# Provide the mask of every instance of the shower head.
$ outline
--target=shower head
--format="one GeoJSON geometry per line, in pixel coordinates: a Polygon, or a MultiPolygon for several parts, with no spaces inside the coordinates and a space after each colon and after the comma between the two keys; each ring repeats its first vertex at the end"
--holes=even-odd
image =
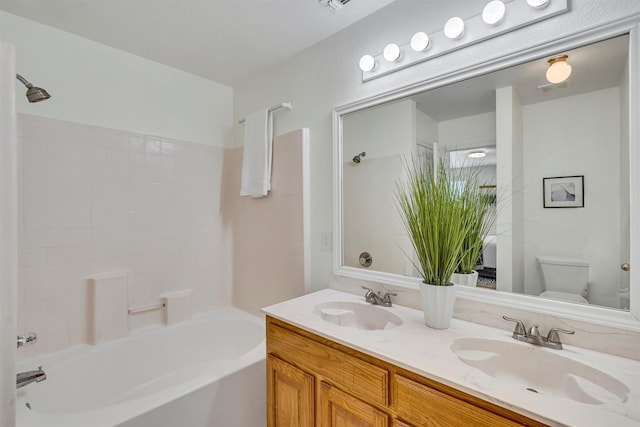
{"type": "Polygon", "coordinates": [[[353,157],[352,161],[357,164],[359,164],[361,161],[361,157],[365,157],[366,155],[366,153],[364,152],[362,152],[357,155],[353,157]]]}
{"type": "Polygon", "coordinates": [[[20,75],[16,73],[16,77],[27,89],[26,95],[29,102],[32,103],[43,101],[48,99],[52,96],[44,89],[37,87],[35,87],[29,82],[20,75]]]}

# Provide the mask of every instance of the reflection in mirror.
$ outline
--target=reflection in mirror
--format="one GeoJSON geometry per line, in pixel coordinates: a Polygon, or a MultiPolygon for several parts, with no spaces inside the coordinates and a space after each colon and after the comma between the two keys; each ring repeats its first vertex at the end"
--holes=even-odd
{"type": "Polygon", "coordinates": [[[411,245],[400,221],[394,202],[395,183],[403,178],[403,158],[415,158],[428,163],[445,155],[454,167],[463,159],[481,162],[488,190],[496,193],[495,224],[484,241],[482,254],[478,262],[479,286],[504,291],[621,309],[629,309],[629,273],[620,267],[630,258],[629,155],[629,91],[628,34],[564,52],[573,70],[568,80],[551,85],[545,76],[551,56],[343,115],[342,122],[342,266],[415,277],[411,245]],[[371,263],[365,268],[359,261],[359,254],[370,253],[371,263]],[[355,162],[353,157],[366,152],[355,162]]]}

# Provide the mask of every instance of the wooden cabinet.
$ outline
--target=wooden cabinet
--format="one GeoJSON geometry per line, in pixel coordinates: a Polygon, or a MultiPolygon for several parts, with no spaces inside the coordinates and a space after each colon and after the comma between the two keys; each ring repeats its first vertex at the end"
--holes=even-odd
{"type": "Polygon", "coordinates": [[[416,425],[435,426],[482,426],[507,427],[521,424],[468,403],[451,395],[444,393],[400,375],[394,375],[394,409],[400,417],[416,425]]]}
{"type": "Polygon", "coordinates": [[[327,427],[387,427],[389,416],[385,413],[377,409],[346,393],[326,382],[321,382],[320,386],[319,401],[319,410],[320,426],[327,427]]]}
{"type": "Polygon", "coordinates": [[[270,398],[267,414],[269,425],[278,426],[314,426],[314,377],[299,369],[272,356],[267,356],[267,385],[270,398]]]}
{"type": "Polygon", "coordinates": [[[544,424],[393,365],[267,316],[267,407],[269,427],[423,427],[472,426],[477,427],[540,426],[544,424]]]}

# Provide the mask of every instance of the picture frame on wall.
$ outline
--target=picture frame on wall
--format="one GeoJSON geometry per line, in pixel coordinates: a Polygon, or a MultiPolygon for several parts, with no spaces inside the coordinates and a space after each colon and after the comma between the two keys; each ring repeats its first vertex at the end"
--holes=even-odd
{"type": "Polygon", "coordinates": [[[584,175],[568,176],[543,178],[543,204],[544,208],[580,208],[584,207],[584,175]]]}

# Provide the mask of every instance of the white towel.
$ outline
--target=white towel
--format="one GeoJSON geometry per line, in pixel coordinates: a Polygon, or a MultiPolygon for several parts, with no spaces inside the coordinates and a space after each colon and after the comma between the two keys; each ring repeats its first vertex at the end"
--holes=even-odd
{"type": "Polygon", "coordinates": [[[247,197],[261,197],[266,196],[270,188],[272,157],[272,117],[267,108],[250,114],[246,116],[244,126],[244,146],[240,195],[247,197]]]}

